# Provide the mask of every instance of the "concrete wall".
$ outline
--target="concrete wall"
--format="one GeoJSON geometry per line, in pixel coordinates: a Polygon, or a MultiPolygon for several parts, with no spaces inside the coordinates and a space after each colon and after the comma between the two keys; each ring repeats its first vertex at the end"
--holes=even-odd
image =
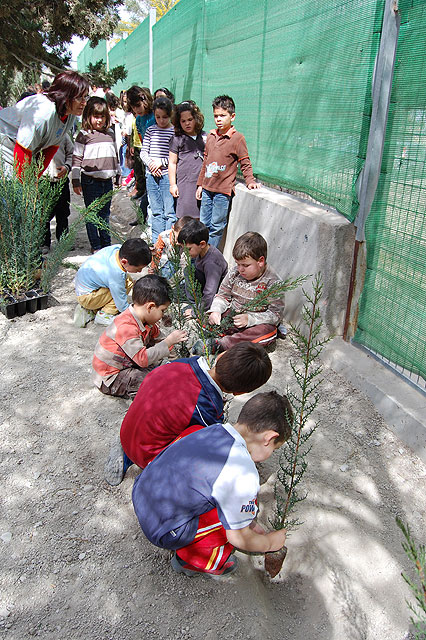
{"type": "MultiPolygon", "coordinates": [[[[344,322],[352,260],[355,232],[353,225],[333,209],[323,207],[266,187],[253,191],[248,191],[244,185],[237,184],[225,240],[223,252],[230,265],[234,264],[232,256],[232,249],[236,239],[247,231],[257,231],[264,236],[268,244],[268,262],[283,279],[304,274],[314,274],[321,271],[324,280],[322,317],[330,334],[342,335],[344,322]]],[[[286,294],[285,321],[298,322],[303,301],[301,289],[286,294]]]]}

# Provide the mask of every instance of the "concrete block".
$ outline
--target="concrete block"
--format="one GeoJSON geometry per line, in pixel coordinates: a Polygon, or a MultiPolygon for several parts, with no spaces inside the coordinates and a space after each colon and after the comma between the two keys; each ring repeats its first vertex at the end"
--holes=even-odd
{"type": "Polygon", "coordinates": [[[345,342],[340,338],[334,338],[325,348],[321,357],[326,364],[349,380],[355,387],[369,397],[390,428],[422,461],[426,463],[426,396],[399,375],[360,348],[345,342]]]}
{"type": "MultiPolygon", "coordinates": [[[[232,249],[236,239],[247,231],[257,231],[264,236],[268,244],[268,262],[277,272],[282,279],[321,272],[323,277],[324,285],[322,304],[322,312],[325,325],[330,334],[342,336],[347,300],[355,235],[355,230],[352,224],[336,211],[266,187],[251,191],[241,184],[237,184],[228,226],[223,252],[230,265],[234,264],[232,256],[232,249]]],[[[298,323],[303,302],[303,295],[300,289],[286,294],[285,319],[290,322],[298,323]]]]}

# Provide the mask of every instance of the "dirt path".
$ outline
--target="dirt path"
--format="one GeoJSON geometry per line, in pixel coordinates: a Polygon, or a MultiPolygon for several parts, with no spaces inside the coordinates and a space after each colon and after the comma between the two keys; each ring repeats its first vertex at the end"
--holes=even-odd
{"type": "MultiPolygon", "coordinates": [[[[170,570],[168,553],[150,545],[140,531],[131,506],[131,489],[137,470],[130,471],[121,486],[112,489],[103,480],[103,466],[111,438],[117,433],[129,402],[101,395],[90,383],[92,351],[102,329],[92,324],[85,330],[73,327],[72,316],[75,303],[72,283],[75,271],[63,268],[52,291],[60,305],[9,322],[0,314],[1,362],[1,453],[2,507],[0,515],[0,637],[22,640],[35,636],[45,639],[90,640],[192,639],[333,640],[401,640],[408,637],[409,613],[404,600],[411,594],[399,574],[410,566],[401,547],[401,536],[394,519],[397,514],[410,523],[416,539],[423,542],[426,493],[426,468],[388,429],[369,401],[332,370],[325,369],[318,414],[321,424],[315,435],[306,482],[308,497],[299,510],[304,525],[288,539],[289,552],[284,571],[272,582],[263,574],[259,557],[241,555],[238,574],[225,583],[176,575],[170,570]]],[[[272,355],[273,375],[266,388],[282,390],[291,378],[288,362],[291,352],[290,341],[281,341],[272,355]]],[[[262,465],[261,518],[267,521],[277,456],[262,465]]],[[[80,263],[89,254],[85,233],[81,233],[69,261],[80,263]]],[[[234,399],[229,413],[232,422],[246,397],[234,399]]],[[[122,217],[123,227],[133,212],[122,217]]]]}

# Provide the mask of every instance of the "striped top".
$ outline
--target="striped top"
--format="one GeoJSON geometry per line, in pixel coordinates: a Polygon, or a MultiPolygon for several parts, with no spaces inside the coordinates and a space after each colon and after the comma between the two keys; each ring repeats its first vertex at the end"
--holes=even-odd
{"type": "Polygon", "coordinates": [[[73,187],[81,187],[80,175],[83,173],[97,179],[105,180],[114,177],[120,173],[120,168],[113,130],[109,129],[107,132],[91,131],[80,130],[75,141],[72,166],[72,183],[73,187]]]}
{"type": "Polygon", "coordinates": [[[172,126],[165,129],[159,127],[156,124],[149,127],[146,131],[143,141],[141,156],[140,156],[147,168],[148,174],[149,172],[148,164],[153,160],[161,160],[162,168],[162,175],[168,174],[168,165],[170,141],[174,134],[174,127],[172,126]]]}
{"type": "Polygon", "coordinates": [[[135,316],[133,304],[127,310],[115,317],[113,321],[106,329],[100,337],[93,356],[92,364],[94,371],[94,382],[96,386],[100,387],[103,381],[108,388],[113,382],[121,370],[132,367],[146,368],[150,365],[159,365],[162,359],[169,356],[169,348],[166,342],[162,340],[156,344],[152,344],[160,335],[160,331],[157,325],[146,326],[135,316]]]}

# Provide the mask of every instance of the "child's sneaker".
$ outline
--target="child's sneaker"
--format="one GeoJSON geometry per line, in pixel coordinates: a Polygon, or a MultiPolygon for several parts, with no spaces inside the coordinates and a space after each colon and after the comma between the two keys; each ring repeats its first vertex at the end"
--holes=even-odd
{"type": "Polygon", "coordinates": [[[175,553],[171,560],[171,565],[174,571],[189,576],[202,575],[210,577],[214,579],[219,580],[230,575],[237,569],[238,561],[234,555],[230,555],[227,561],[220,570],[208,571],[204,571],[187,563],[183,560],[175,553]]]}
{"type": "MultiPolygon", "coordinates": [[[[219,351],[220,345],[219,341],[214,338],[208,338],[206,341],[206,346],[208,350],[211,355],[215,355],[219,351]]],[[[205,355],[205,345],[203,341],[199,338],[194,344],[190,352],[194,355],[205,355]]]]}
{"type": "Polygon", "coordinates": [[[95,318],[95,313],[92,311],[86,309],[79,304],[75,308],[73,321],[75,326],[80,328],[84,328],[87,324],[89,322],[95,318]]]}
{"type": "Polygon", "coordinates": [[[109,314],[101,310],[99,310],[96,314],[94,321],[95,324],[106,326],[109,326],[116,316],[112,314],[109,314]]]}

